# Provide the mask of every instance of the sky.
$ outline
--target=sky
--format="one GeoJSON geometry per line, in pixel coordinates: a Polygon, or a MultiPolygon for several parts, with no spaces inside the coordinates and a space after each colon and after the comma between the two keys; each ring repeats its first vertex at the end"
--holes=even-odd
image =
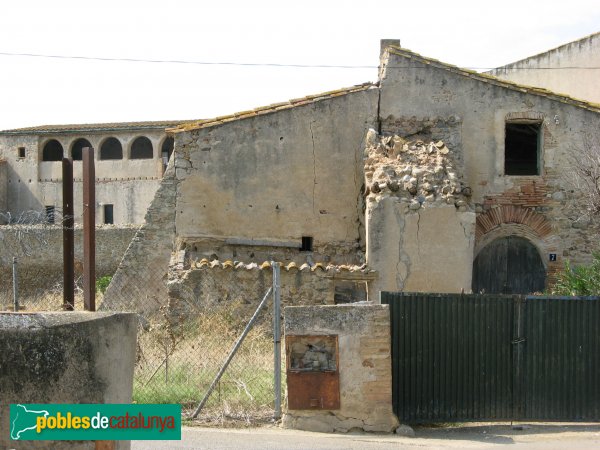
{"type": "Polygon", "coordinates": [[[75,0],[13,0],[4,2],[0,9],[0,130],[40,125],[163,120],[194,120],[214,117],[303,96],[377,80],[380,38],[400,39],[402,46],[418,53],[466,68],[483,69],[501,66],[600,31],[600,2],[596,0],[504,0],[500,2],[430,0],[423,2],[396,0],[345,1],[329,0],[290,2],[283,0],[228,1],[148,0],[75,0]],[[105,60],[17,56],[13,54],[29,54],[109,59],[105,60]],[[113,61],[115,59],[182,61],[186,63],[113,61]],[[343,68],[317,67],[288,67],[284,65],[317,65],[350,66],[343,68]]]}

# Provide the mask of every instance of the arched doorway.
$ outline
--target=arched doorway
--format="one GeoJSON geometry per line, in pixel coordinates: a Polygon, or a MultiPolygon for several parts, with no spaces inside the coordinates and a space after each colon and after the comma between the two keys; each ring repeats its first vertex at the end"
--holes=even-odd
{"type": "Polygon", "coordinates": [[[545,287],[546,271],[538,250],[530,241],[524,238],[515,236],[509,236],[496,239],[481,250],[474,261],[472,289],[474,293],[483,292],[487,293],[514,294],[528,294],[543,291],[545,287]]]}

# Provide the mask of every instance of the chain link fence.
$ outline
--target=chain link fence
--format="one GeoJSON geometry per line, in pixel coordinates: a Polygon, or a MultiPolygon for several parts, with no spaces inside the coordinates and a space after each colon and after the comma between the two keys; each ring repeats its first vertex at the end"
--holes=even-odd
{"type": "MultiPolygon", "coordinates": [[[[150,273],[138,283],[104,304],[103,294],[112,276],[96,278],[98,310],[130,311],[137,312],[139,317],[138,344],[134,380],[133,401],[140,403],[181,403],[184,418],[189,417],[203,399],[265,294],[272,287],[272,270],[268,269],[248,274],[224,286],[214,270],[199,271],[195,280],[178,280],[176,274],[150,273]]],[[[50,241],[49,235],[60,233],[62,217],[55,211],[53,224],[43,212],[3,220],[10,225],[0,227],[0,256],[2,260],[0,275],[0,311],[14,311],[15,294],[21,311],[59,311],[63,309],[63,282],[62,249],[58,244],[55,265],[38,264],[34,249],[57,244],[50,241]]],[[[243,341],[196,420],[208,424],[249,424],[272,421],[274,416],[274,357],[272,299],[270,294],[266,306],[258,313],[256,322],[243,341]]],[[[75,310],[83,310],[82,269],[75,266],[75,310]]]]}
{"type": "MultiPolygon", "coordinates": [[[[265,292],[262,296],[253,298],[242,298],[238,296],[215,298],[211,296],[188,298],[170,298],[168,302],[154,311],[147,311],[141,315],[141,324],[138,336],[138,347],[134,385],[134,401],[141,403],[181,403],[184,417],[189,417],[205,396],[243,332],[265,292]]],[[[274,386],[273,323],[272,308],[264,308],[258,313],[256,322],[243,341],[197,418],[201,422],[222,424],[230,422],[252,423],[272,420],[274,413],[274,386]]],[[[206,271],[203,283],[212,284],[212,272],[206,271]]],[[[241,286],[226,286],[233,293],[241,286]]],[[[255,290],[260,289],[260,284],[257,280],[255,290]]],[[[273,304],[269,293],[268,304],[273,304]]]]}

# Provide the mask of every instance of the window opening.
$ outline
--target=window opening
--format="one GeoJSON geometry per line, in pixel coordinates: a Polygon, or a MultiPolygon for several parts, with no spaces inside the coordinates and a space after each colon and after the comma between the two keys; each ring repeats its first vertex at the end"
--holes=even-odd
{"type": "Polygon", "coordinates": [[[307,252],[312,252],[313,250],[313,237],[305,236],[302,237],[302,242],[301,246],[300,251],[307,252]]]}
{"type": "Polygon", "coordinates": [[[161,155],[163,167],[163,171],[166,170],[168,163],[173,152],[174,146],[174,138],[172,137],[167,137],[164,141],[161,147],[161,155]]]}
{"type": "Polygon", "coordinates": [[[142,136],[135,139],[132,145],[131,150],[131,159],[153,159],[153,147],[151,141],[146,136],[142,136]]]}
{"type": "Polygon", "coordinates": [[[55,206],[49,205],[50,206],[45,206],[46,219],[47,223],[54,224],[55,222],[55,206]]]}
{"type": "Polygon", "coordinates": [[[122,146],[119,140],[113,137],[110,137],[104,141],[101,147],[100,152],[100,160],[119,160],[123,158],[122,146]]]}
{"type": "Polygon", "coordinates": [[[26,156],[26,151],[25,147],[19,147],[18,150],[18,158],[25,158],[26,156]]]}
{"type": "Polygon", "coordinates": [[[113,204],[105,204],[104,207],[104,224],[114,224],[113,208],[113,204]]]}
{"type": "Polygon", "coordinates": [[[49,141],[44,145],[42,157],[42,161],[62,161],[63,155],[63,148],[59,141],[53,139],[49,141]]]}
{"type": "Polygon", "coordinates": [[[539,175],[540,171],[539,154],[540,156],[540,123],[506,123],[505,138],[505,175],[539,175]]]}
{"type": "Polygon", "coordinates": [[[83,148],[88,147],[92,147],[90,142],[86,139],[82,138],[78,138],[73,144],[72,149],[72,159],[75,160],[81,161],[82,159],[82,152],[83,148]]]}

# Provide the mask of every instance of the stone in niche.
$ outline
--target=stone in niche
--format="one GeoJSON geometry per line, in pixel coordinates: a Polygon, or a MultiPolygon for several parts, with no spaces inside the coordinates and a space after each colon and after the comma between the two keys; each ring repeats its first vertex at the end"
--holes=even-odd
{"type": "Polygon", "coordinates": [[[337,369],[335,340],[325,339],[327,338],[316,339],[308,337],[305,339],[300,338],[291,343],[290,354],[290,370],[296,371],[309,372],[336,371],[337,369]]]}

